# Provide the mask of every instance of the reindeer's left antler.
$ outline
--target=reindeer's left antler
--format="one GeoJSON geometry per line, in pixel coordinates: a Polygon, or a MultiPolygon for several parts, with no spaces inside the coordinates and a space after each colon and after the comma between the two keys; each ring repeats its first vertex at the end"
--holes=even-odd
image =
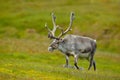
{"type": "Polygon", "coordinates": [[[67,32],[73,30],[71,29],[74,18],[74,14],[75,13],[71,12],[70,19],[70,23],[68,28],[67,28],[64,32],[62,28],[58,28],[61,29],[61,33],[58,38],[60,38],[67,33],[67,32]]]}

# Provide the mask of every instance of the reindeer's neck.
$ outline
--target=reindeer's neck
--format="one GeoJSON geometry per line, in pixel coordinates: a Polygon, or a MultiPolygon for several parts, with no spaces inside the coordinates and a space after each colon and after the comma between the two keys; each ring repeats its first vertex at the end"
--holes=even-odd
{"type": "Polygon", "coordinates": [[[59,44],[58,49],[59,50],[64,53],[68,52],[67,51],[65,47],[61,44],[59,44]]]}

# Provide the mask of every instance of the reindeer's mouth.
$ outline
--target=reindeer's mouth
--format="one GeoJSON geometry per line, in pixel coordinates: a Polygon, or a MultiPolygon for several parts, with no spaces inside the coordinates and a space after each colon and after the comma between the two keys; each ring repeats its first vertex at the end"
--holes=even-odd
{"type": "Polygon", "coordinates": [[[54,49],[52,47],[48,47],[48,51],[53,52],[54,49]]]}

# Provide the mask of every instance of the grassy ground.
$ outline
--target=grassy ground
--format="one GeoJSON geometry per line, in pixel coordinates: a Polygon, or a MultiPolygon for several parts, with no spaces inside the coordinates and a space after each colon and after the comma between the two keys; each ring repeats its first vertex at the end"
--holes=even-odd
{"type": "MultiPolygon", "coordinates": [[[[84,67],[84,70],[78,70],[71,68],[63,68],[63,64],[65,63],[65,59],[63,55],[56,53],[52,54],[48,53],[34,54],[19,53],[7,54],[0,54],[0,80],[49,80],[47,79],[52,80],[119,80],[120,78],[120,66],[119,59],[120,61],[120,56],[117,55],[119,54],[114,54],[114,55],[110,53],[100,52],[98,51],[95,57],[97,64],[97,71],[94,72],[92,68],[89,72],[88,70],[87,72],[88,64],[87,60],[79,60],[79,65],[82,67],[84,67]]],[[[73,59],[71,56],[71,65],[73,65],[73,59]]]]}
{"type": "MultiPolygon", "coordinates": [[[[120,52],[119,48],[120,44],[120,5],[119,7],[120,0],[80,0],[75,1],[73,0],[38,0],[0,0],[0,80],[120,80],[120,62],[119,64],[120,58],[120,52]],[[79,63],[80,66],[84,67],[84,70],[80,71],[77,70],[72,68],[68,69],[67,68],[63,68],[63,64],[65,63],[65,59],[63,55],[61,55],[58,51],[51,54],[47,51],[47,47],[48,47],[50,42],[51,42],[47,37],[47,32],[45,28],[44,29],[44,24],[47,22],[50,28],[52,28],[51,16],[51,12],[55,12],[55,13],[57,17],[57,23],[62,27],[65,29],[69,23],[69,15],[71,11],[75,12],[75,19],[73,25],[71,34],[75,34],[80,35],[89,36],[97,40],[97,44],[98,46],[97,51],[95,57],[95,59],[97,63],[97,70],[95,73],[93,70],[87,71],[87,68],[89,63],[85,60],[80,60],[79,63]]],[[[73,63],[73,59],[71,56],[71,66],[73,63]]]]}

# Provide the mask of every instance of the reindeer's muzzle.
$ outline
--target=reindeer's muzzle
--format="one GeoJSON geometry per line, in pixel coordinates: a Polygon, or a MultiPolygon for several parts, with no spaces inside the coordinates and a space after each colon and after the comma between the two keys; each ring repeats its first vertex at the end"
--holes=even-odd
{"type": "Polygon", "coordinates": [[[54,49],[52,47],[48,47],[48,51],[53,52],[54,49]]]}

